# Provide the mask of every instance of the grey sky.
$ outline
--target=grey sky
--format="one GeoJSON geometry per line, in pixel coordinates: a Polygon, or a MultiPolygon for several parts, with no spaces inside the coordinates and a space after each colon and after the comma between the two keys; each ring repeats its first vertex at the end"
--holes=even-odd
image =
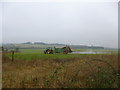
{"type": "Polygon", "coordinates": [[[106,47],[117,47],[118,45],[118,6],[117,2],[106,2],[102,3],[102,2],[97,3],[93,2],[87,3],[53,3],[55,2],[49,3],[32,3],[34,2],[28,3],[20,3],[16,3],[12,2],[14,3],[4,3],[3,6],[3,14],[2,12],[3,18],[2,16],[3,31],[2,36],[3,34],[3,43],[17,43],[29,41],[39,41],[51,43],[56,43],[75,44],[96,45],[98,45],[106,47]]]}
{"type": "Polygon", "coordinates": [[[118,17],[119,15],[118,20],[118,35],[119,33],[118,38],[118,47],[120,50],[120,1],[118,4],[118,17]]]}
{"type": "Polygon", "coordinates": [[[0,2],[0,46],[2,43],[2,4],[0,2]]]}

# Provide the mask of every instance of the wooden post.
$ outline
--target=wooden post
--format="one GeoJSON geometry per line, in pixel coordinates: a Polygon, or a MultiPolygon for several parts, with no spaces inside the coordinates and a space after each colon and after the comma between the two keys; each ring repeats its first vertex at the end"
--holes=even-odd
{"type": "Polygon", "coordinates": [[[5,60],[4,53],[4,47],[2,45],[2,60],[5,60]]]}
{"type": "Polygon", "coordinates": [[[14,51],[12,51],[12,61],[14,61],[14,51]]]}
{"type": "Polygon", "coordinates": [[[4,47],[2,47],[2,52],[4,52],[4,47]]]}

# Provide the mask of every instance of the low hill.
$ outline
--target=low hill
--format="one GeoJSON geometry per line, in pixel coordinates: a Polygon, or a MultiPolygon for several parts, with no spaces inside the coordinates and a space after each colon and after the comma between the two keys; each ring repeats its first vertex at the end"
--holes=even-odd
{"type": "MultiPolygon", "coordinates": [[[[56,47],[60,48],[66,46],[66,44],[53,43],[49,43],[37,42],[32,43],[34,42],[26,42],[26,43],[12,44],[5,44],[1,45],[5,48],[10,49],[18,48],[23,49],[45,49],[47,47],[56,47]]],[[[73,49],[104,49],[104,47],[98,46],[94,46],[80,45],[68,45],[73,49]]]]}

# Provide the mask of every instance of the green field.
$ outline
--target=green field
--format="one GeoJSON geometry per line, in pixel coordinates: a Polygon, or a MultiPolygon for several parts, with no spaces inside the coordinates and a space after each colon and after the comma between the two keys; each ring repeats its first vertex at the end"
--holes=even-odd
{"type": "MultiPolygon", "coordinates": [[[[43,53],[45,49],[20,49],[18,53],[14,53],[16,54],[14,56],[16,60],[29,60],[44,59],[66,59],[77,58],[87,56],[91,56],[92,55],[93,57],[94,54],[66,54],[68,55],[60,53],[49,54],[45,54],[43,53]]],[[[102,52],[100,51],[104,52],[117,53],[117,50],[98,50],[84,49],[73,49],[73,51],[78,51],[83,52],[87,51],[87,52],[92,51],[96,52],[94,51],[98,51],[102,52]]],[[[10,53],[8,53],[7,56],[11,59],[12,58],[12,54],[10,53]]]]}

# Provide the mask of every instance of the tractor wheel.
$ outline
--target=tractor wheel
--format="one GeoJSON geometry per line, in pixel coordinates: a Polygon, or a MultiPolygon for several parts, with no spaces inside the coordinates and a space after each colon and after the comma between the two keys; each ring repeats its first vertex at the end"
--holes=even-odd
{"type": "Polygon", "coordinates": [[[53,54],[53,50],[51,50],[51,54],[53,54]]]}

